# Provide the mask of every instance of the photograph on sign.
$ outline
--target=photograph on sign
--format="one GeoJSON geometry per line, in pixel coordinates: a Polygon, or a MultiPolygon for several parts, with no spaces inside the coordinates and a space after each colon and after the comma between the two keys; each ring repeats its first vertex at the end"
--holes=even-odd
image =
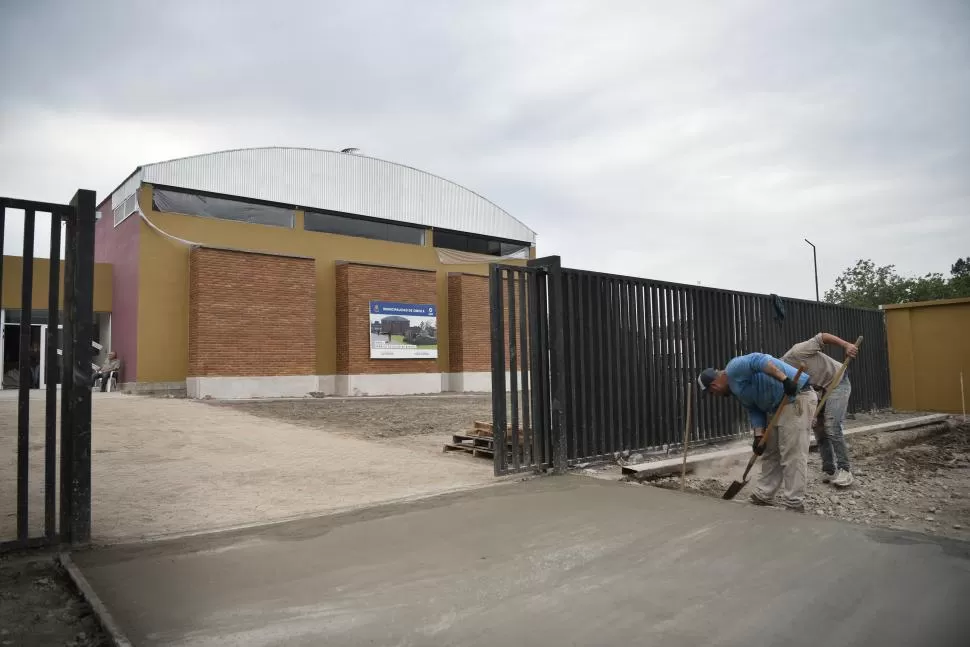
{"type": "Polygon", "coordinates": [[[375,359],[437,359],[437,307],[432,304],[416,304],[376,301],[371,301],[369,313],[370,333],[370,358],[375,359]]]}

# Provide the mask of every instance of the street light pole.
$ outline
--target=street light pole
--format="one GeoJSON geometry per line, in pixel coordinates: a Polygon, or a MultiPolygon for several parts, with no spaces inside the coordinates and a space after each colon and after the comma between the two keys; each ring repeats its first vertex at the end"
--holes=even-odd
{"type": "Polygon", "coordinates": [[[820,301],[819,295],[818,278],[817,263],[816,246],[812,242],[807,239],[803,239],[813,248],[813,259],[815,280],[816,302],[820,301]]]}

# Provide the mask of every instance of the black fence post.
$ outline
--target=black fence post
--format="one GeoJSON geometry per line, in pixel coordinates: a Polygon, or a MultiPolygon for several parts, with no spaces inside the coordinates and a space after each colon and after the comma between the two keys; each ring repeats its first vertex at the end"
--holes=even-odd
{"type": "Polygon", "coordinates": [[[91,533],[91,347],[93,328],[93,301],[95,192],[87,190],[78,190],[71,202],[74,213],[68,218],[65,251],[65,288],[64,358],[62,380],[62,410],[61,433],[62,437],[61,472],[61,536],[66,543],[81,544],[89,541],[91,533]]]}
{"type": "Polygon", "coordinates": [[[564,295],[560,256],[548,257],[545,268],[549,278],[549,338],[550,356],[552,457],[553,473],[560,474],[566,472],[566,427],[564,417],[564,410],[566,390],[563,296],[564,295]]]}
{"type": "Polygon", "coordinates": [[[57,371],[58,334],[60,298],[60,252],[62,219],[60,214],[51,213],[48,298],[48,323],[46,339],[41,342],[46,344],[46,361],[45,372],[46,378],[45,451],[45,536],[48,541],[53,541],[57,535],[56,516],[56,441],[57,386],[60,381],[57,371]]]}
{"type": "Polygon", "coordinates": [[[19,358],[18,406],[17,479],[17,541],[26,542],[28,537],[29,468],[30,406],[30,390],[32,386],[32,374],[31,349],[33,277],[35,210],[25,209],[23,240],[21,307],[19,358]]]}
{"type": "Polygon", "coordinates": [[[494,460],[494,472],[496,476],[503,474],[507,468],[506,429],[506,395],[504,315],[501,266],[492,264],[490,268],[489,280],[490,296],[490,322],[491,344],[493,436],[494,460]]]}

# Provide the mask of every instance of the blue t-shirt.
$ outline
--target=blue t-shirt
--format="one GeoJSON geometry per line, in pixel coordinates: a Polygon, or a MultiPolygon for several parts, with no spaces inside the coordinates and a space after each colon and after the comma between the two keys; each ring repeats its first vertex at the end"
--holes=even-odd
{"type": "MultiPolygon", "coordinates": [[[[729,361],[725,369],[731,391],[748,411],[752,428],[766,428],[767,416],[773,413],[780,404],[784,393],[783,383],[762,371],[769,361],[782,370],[790,379],[794,379],[797,369],[778,359],[764,353],[752,353],[747,355],[737,357],[729,361]]],[[[809,375],[803,372],[799,379],[798,385],[801,389],[809,382],[809,375]]]]}

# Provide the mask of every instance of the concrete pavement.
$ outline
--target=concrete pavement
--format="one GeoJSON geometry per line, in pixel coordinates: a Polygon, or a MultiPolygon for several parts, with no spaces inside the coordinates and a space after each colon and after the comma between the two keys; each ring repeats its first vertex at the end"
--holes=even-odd
{"type": "Polygon", "coordinates": [[[754,646],[890,645],[961,646],[970,642],[970,544],[874,530],[824,519],[656,489],[572,476],[539,479],[426,500],[230,533],[76,553],[73,559],[134,645],[404,645],[523,646],[578,645],[754,646]]]}

